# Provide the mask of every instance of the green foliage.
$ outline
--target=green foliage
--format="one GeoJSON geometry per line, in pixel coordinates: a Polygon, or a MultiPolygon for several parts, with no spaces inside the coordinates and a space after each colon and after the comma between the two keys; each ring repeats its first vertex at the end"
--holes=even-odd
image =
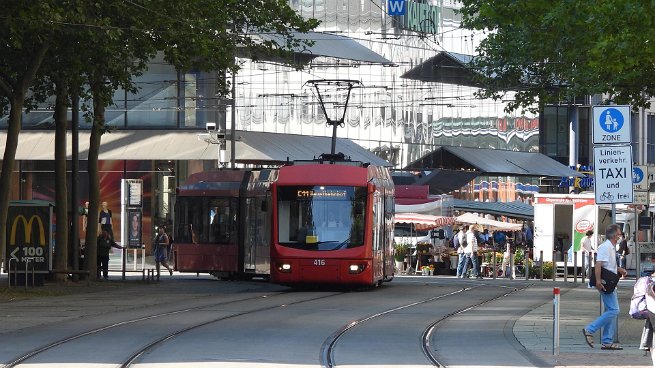
{"type": "Polygon", "coordinates": [[[397,261],[402,262],[407,255],[410,248],[408,244],[400,243],[395,243],[394,246],[395,253],[394,254],[394,259],[397,261]]]}
{"type": "Polygon", "coordinates": [[[655,40],[655,2],[649,1],[618,0],[596,2],[552,0],[515,1],[511,0],[463,0],[462,15],[464,28],[484,31],[486,36],[479,46],[474,66],[481,76],[480,80],[485,87],[480,96],[502,99],[510,91],[518,91],[508,106],[508,110],[528,109],[533,110],[548,103],[571,101],[573,97],[604,93],[610,94],[607,102],[627,103],[637,106],[648,106],[647,96],[655,94],[655,48],[652,44],[655,40]]]}
{"type": "MultiPolygon", "coordinates": [[[[553,262],[543,262],[543,278],[546,279],[552,279],[553,273],[553,262]]],[[[531,264],[530,271],[530,278],[534,278],[538,279],[540,277],[541,273],[540,268],[538,264],[531,264]]]]}

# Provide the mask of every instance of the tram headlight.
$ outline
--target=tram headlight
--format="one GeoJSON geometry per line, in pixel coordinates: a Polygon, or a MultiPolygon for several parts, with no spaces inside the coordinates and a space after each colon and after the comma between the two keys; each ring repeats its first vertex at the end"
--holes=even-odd
{"type": "Polygon", "coordinates": [[[291,264],[289,263],[279,263],[277,267],[277,270],[282,273],[290,273],[291,271],[291,264]]]}
{"type": "Polygon", "coordinates": [[[364,271],[366,267],[366,264],[351,264],[349,267],[349,273],[354,274],[358,274],[364,271]]]}

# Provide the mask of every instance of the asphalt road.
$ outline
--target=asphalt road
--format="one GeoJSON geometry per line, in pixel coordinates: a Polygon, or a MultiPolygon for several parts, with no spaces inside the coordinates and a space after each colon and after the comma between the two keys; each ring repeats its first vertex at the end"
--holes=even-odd
{"type": "Polygon", "coordinates": [[[340,289],[295,290],[262,282],[218,281],[208,277],[174,275],[154,284],[135,281],[98,283],[63,295],[16,295],[13,299],[0,302],[0,362],[20,366],[37,364],[41,367],[106,367],[110,366],[163,367],[315,367],[332,365],[342,367],[425,367],[439,364],[449,367],[480,366],[538,367],[548,365],[520,344],[512,332],[515,322],[531,310],[550,301],[552,296],[545,287],[520,280],[492,280],[474,281],[437,277],[400,277],[378,289],[352,291],[340,289]]]}

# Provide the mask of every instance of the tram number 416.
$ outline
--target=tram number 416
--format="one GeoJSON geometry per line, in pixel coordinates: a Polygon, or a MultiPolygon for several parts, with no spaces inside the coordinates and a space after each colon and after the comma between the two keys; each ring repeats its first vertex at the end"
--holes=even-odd
{"type": "Polygon", "coordinates": [[[325,266],[326,263],[324,259],[315,259],[313,263],[316,266],[325,266]]]}

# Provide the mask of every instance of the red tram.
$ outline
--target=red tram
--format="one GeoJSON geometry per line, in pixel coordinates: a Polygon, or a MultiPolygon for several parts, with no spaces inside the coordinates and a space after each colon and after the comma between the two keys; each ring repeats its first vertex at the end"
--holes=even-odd
{"type": "Polygon", "coordinates": [[[277,176],[277,170],[268,169],[259,171],[247,170],[222,170],[203,172],[191,175],[182,186],[177,189],[174,224],[175,231],[174,258],[175,269],[181,272],[206,273],[222,278],[253,277],[259,275],[267,276],[270,272],[270,237],[271,231],[270,200],[270,186],[277,176]]]}
{"type": "Polygon", "coordinates": [[[389,281],[394,277],[393,239],[394,186],[389,172],[386,168],[344,160],[342,156],[323,155],[329,158],[294,163],[279,169],[251,170],[219,170],[193,174],[177,189],[174,223],[174,267],[179,272],[208,273],[220,278],[235,278],[270,277],[271,282],[288,285],[313,284],[379,285],[384,281],[389,281]]]}
{"type": "Polygon", "coordinates": [[[389,172],[386,168],[342,160],[329,159],[300,162],[280,168],[277,180],[273,184],[273,240],[271,250],[271,282],[291,285],[296,284],[319,283],[361,285],[380,285],[384,281],[389,281],[394,277],[393,246],[394,185],[389,172]]]}

